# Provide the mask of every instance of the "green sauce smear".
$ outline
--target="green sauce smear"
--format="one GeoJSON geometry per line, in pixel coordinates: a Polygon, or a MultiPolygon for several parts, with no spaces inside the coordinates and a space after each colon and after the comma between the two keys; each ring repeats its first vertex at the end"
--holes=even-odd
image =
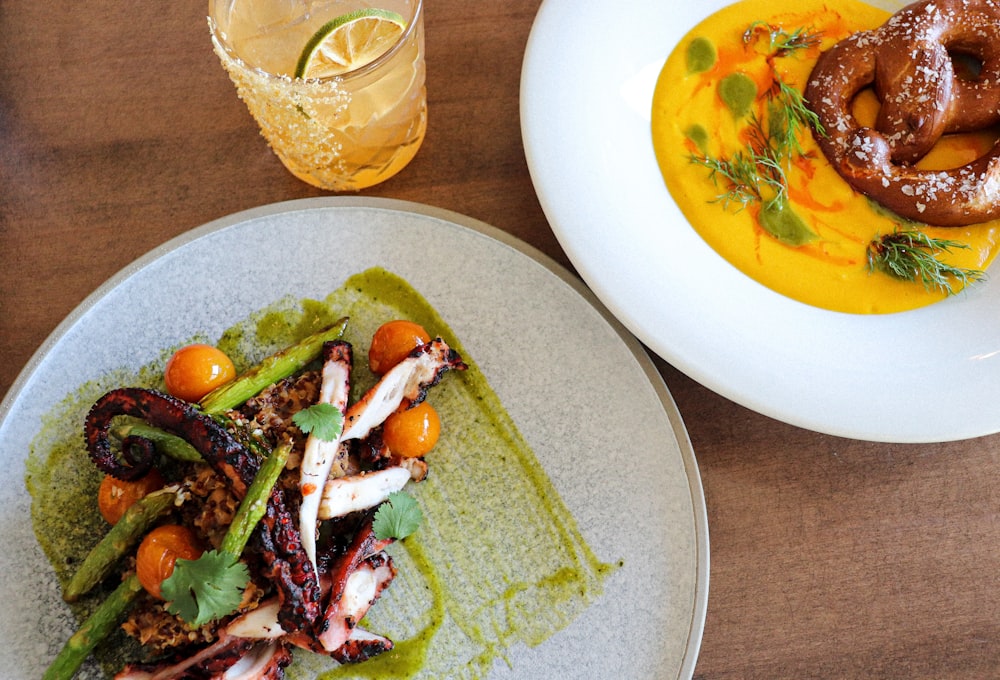
{"type": "Polygon", "coordinates": [[[816,239],[817,235],[806,223],[788,202],[783,200],[764,204],[759,215],[759,223],[765,230],[781,242],[791,246],[801,246],[816,239]]]}
{"type": "MultiPolygon", "coordinates": [[[[215,343],[230,355],[239,370],[345,315],[351,317],[345,335],[359,358],[366,356],[369,337],[383,321],[407,317],[440,336],[461,353],[470,370],[450,373],[428,395],[443,420],[441,440],[428,457],[431,472],[425,481],[410,487],[426,518],[417,533],[388,548],[400,572],[361,625],[396,642],[393,650],[362,664],[341,667],[326,657],[297,650],[294,664],[285,671],[291,679],[485,677],[497,660],[509,663],[508,652],[516,644],[539,645],[570,623],[602,594],[604,580],[622,564],[601,562],[592,551],[541,465],[471,357],[433,307],[403,279],[378,267],[353,276],[323,300],[281,299],[230,328],[215,343]]],[[[162,388],[161,368],[174,348],[165,348],[161,360],[136,371],[122,371],[82,386],[50,411],[30,450],[25,483],[31,495],[34,532],[63,585],[78,564],[106,529],[94,503],[100,476],[86,455],[81,426],[89,406],[107,390],[128,385],[162,388]]],[[[109,675],[138,656],[137,646],[120,633],[98,648],[97,655],[109,675]]],[[[74,614],[82,621],[115,583],[73,605],[74,614]]],[[[355,362],[355,398],[375,381],[362,358],[355,362]]]]}

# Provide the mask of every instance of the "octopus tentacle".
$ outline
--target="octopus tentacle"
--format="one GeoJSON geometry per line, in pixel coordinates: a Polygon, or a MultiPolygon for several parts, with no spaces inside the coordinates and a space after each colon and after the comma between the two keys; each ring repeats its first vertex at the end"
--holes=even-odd
{"type": "MultiPolygon", "coordinates": [[[[346,447],[342,447],[339,436],[330,441],[322,439],[314,432],[308,436],[300,465],[300,478],[299,487],[302,497],[300,509],[299,524],[303,546],[315,568],[316,556],[317,517],[324,486],[334,467],[335,462],[343,462],[346,458],[346,447]]],[[[330,405],[343,417],[350,394],[350,382],[353,354],[352,345],[343,341],[334,341],[323,344],[323,356],[324,360],[320,392],[317,403],[330,405]]]]}
{"type": "Polygon", "coordinates": [[[292,662],[289,646],[277,641],[259,641],[231,636],[223,632],[215,643],[190,657],[157,663],[131,664],[127,666],[115,676],[115,680],[159,680],[193,678],[242,678],[246,680],[281,680],[285,677],[283,669],[292,662]]]}
{"type": "Polygon", "coordinates": [[[378,382],[363,395],[361,399],[350,406],[344,414],[344,429],[341,440],[364,439],[406,400],[410,409],[424,400],[429,389],[439,383],[446,371],[468,369],[459,353],[439,337],[414,349],[406,358],[383,375],[378,382]]]}
{"type": "Polygon", "coordinates": [[[124,438],[121,445],[122,453],[123,458],[128,462],[130,468],[138,468],[147,472],[155,460],[156,452],[154,443],[150,440],[139,436],[129,435],[124,438]]]}
{"type": "Polygon", "coordinates": [[[352,629],[348,638],[342,646],[329,654],[341,664],[360,663],[369,660],[373,657],[391,650],[394,646],[393,642],[389,639],[356,626],[352,629]]]}
{"type": "Polygon", "coordinates": [[[123,442],[123,455],[127,464],[119,462],[112,451],[108,432],[115,416],[132,416],[185,439],[194,446],[209,464],[227,477],[233,485],[234,492],[240,497],[244,495],[259,466],[259,460],[216,420],[189,403],[166,394],[144,388],[120,388],[107,393],[96,402],[88,414],[85,425],[85,437],[90,456],[99,469],[119,479],[132,480],[145,475],[153,465],[152,447],[138,444],[134,439],[123,442]]]}
{"type": "Polygon", "coordinates": [[[367,603],[360,603],[354,591],[358,583],[351,580],[363,563],[381,551],[391,543],[393,539],[377,539],[373,529],[374,510],[365,513],[350,545],[332,564],[330,573],[331,587],[327,604],[317,628],[318,640],[327,652],[333,652],[346,642],[354,628],[374,601],[395,575],[395,569],[390,560],[380,560],[369,566],[373,588],[367,603]]]}
{"type": "Polygon", "coordinates": [[[275,489],[255,536],[256,546],[266,564],[265,571],[267,576],[278,588],[280,603],[278,621],[285,631],[297,631],[309,628],[319,616],[321,592],[316,572],[310,559],[303,548],[300,535],[292,512],[288,509],[283,489],[275,489]]]}
{"type": "MultiPolygon", "coordinates": [[[[105,394],[92,408],[87,417],[85,432],[89,452],[96,465],[103,471],[122,479],[135,479],[148,472],[154,459],[152,447],[135,441],[127,443],[125,457],[128,464],[119,463],[111,450],[108,433],[112,419],[120,415],[138,417],[157,427],[187,439],[211,466],[227,478],[237,499],[244,496],[259,468],[260,460],[217,421],[186,402],[155,391],[138,388],[122,388],[105,394]]],[[[255,533],[268,577],[274,581],[282,600],[281,621],[290,631],[310,626],[320,612],[320,593],[317,576],[302,544],[283,492],[276,490],[271,495],[265,516],[255,533]]]]}

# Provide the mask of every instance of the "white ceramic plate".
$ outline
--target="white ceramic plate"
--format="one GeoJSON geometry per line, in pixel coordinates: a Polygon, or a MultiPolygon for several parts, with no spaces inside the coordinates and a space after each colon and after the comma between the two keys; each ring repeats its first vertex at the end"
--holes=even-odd
{"type": "MultiPolygon", "coordinates": [[[[727,4],[722,0],[679,2],[667,0],[591,0],[544,0],[526,48],[521,91],[522,132],[530,171],[544,210],[558,238],[580,275],[607,307],[648,347],[697,381],[740,404],[780,420],[825,433],[875,441],[924,442],[960,439],[1000,432],[1000,324],[1000,280],[973,287],[972,291],[924,309],[888,316],[858,316],[824,311],[790,300],[754,282],[722,259],[690,228],[666,188],[656,163],[649,128],[653,86],[664,60],[686,32],[705,17],[727,4]]],[[[890,9],[902,4],[872,3],[890,9]]]]}
{"type": "Polygon", "coordinates": [[[498,663],[491,677],[541,678],[568,677],[691,678],[699,648],[707,598],[709,553],[705,506],[695,459],[679,414],[663,382],[643,351],[578,281],[545,256],[497,229],[451,213],[410,203],[353,197],[303,200],[259,208],[205,225],[151,252],[102,286],[63,322],[30,361],[0,406],[0,447],[3,459],[0,505],[0,598],[10,615],[0,617],[0,666],[5,677],[36,677],[72,631],[66,624],[57,584],[33,536],[29,519],[30,499],[24,488],[24,457],[45,413],[82,384],[121,367],[135,369],[156,359],[163,348],[202,332],[213,338],[235,322],[285,296],[321,299],[354,273],[379,265],[405,278],[433,304],[461,340],[533,448],[599,559],[626,556],[625,565],[606,580],[604,595],[573,624],[538,647],[511,650],[511,667],[498,663]],[[594,417],[595,404],[607,404],[606,417],[594,417]],[[579,470],[598,471],[581,482],[579,470]]]}

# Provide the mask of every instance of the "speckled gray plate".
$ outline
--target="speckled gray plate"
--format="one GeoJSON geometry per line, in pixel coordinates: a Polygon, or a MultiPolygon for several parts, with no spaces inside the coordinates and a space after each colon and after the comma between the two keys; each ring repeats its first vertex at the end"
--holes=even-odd
{"type": "Polygon", "coordinates": [[[30,530],[30,499],[24,487],[24,458],[44,414],[79,385],[117,368],[137,368],[156,359],[165,346],[201,332],[213,338],[237,320],[285,296],[322,298],[355,272],[379,265],[404,277],[435,306],[473,356],[545,468],[597,555],[628,555],[625,566],[607,580],[603,596],[567,628],[536,648],[516,648],[491,678],[691,678],[700,644],[707,600],[709,564],[707,519],[697,464],[681,418],[664,383],[641,348],[574,277],[544,255],[496,229],[460,215],[411,203],[350,196],[287,202],[243,212],[200,227],[149,253],[96,290],[54,331],[25,368],[0,406],[0,454],[3,460],[0,505],[0,598],[8,613],[0,619],[0,677],[36,678],[70,633],[56,581],[30,530]]]}

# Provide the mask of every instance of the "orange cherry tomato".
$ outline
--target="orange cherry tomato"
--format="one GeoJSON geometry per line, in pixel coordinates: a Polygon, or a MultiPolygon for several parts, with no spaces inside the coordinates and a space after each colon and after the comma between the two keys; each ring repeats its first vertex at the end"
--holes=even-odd
{"type": "Polygon", "coordinates": [[[412,408],[398,410],[387,418],[383,427],[383,440],[393,454],[405,457],[420,457],[431,451],[438,441],[441,426],[439,417],[435,409],[426,401],[412,408]]]}
{"type": "Polygon", "coordinates": [[[136,555],[136,574],[144,589],[155,597],[162,599],[160,586],[173,572],[176,559],[196,560],[202,553],[196,537],[190,529],[184,526],[169,524],[156,527],[141,542],[136,555]]]}
{"type": "Polygon", "coordinates": [[[176,351],[166,364],[164,375],[167,391],[173,396],[191,402],[196,402],[215,388],[233,379],[237,373],[233,363],[223,352],[212,346],[204,344],[192,344],[176,351]]]}
{"type": "Polygon", "coordinates": [[[422,326],[414,322],[406,320],[394,320],[385,323],[376,330],[373,336],[368,356],[370,369],[377,375],[383,374],[400,362],[414,349],[430,341],[430,336],[422,326]]]}
{"type": "Polygon", "coordinates": [[[97,500],[100,513],[108,523],[113,525],[117,523],[128,508],[141,498],[163,487],[166,482],[157,470],[153,469],[146,475],[138,480],[130,481],[119,480],[110,475],[105,475],[99,487],[97,500]]]}

